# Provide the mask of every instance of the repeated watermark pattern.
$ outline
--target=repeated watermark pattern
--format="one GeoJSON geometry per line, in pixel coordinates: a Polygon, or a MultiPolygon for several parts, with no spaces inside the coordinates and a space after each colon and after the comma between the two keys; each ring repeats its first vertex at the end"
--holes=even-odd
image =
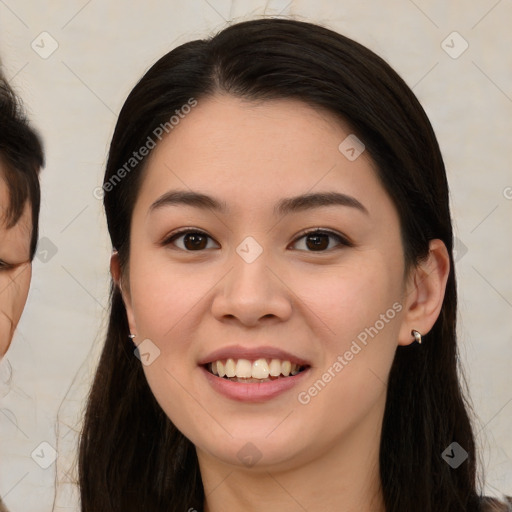
{"type": "Polygon", "coordinates": [[[441,456],[453,469],[457,469],[468,457],[468,453],[458,442],[453,442],[442,452],[441,456]]]}
{"type": "Polygon", "coordinates": [[[349,161],[355,161],[365,150],[365,146],[363,142],[354,134],[350,134],[339,144],[338,149],[349,161]]]}
{"type": "Polygon", "coordinates": [[[364,328],[351,343],[350,348],[342,354],[338,355],[336,359],[309,388],[298,393],[297,398],[300,404],[305,405],[309,404],[313,398],[317,396],[354,358],[358,354],[368,345],[369,339],[372,339],[380,333],[385,327],[403,308],[402,303],[396,302],[386,312],[380,315],[373,325],[364,328]]]}
{"type": "MultiPolygon", "coordinates": [[[[4,2],[2,6],[7,17],[11,17],[14,22],[23,25],[22,30],[28,29],[26,47],[34,52],[34,60],[25,62],[9,77],[12,81],[29,66],[58,64],[58,59],[65,54],[66,44],[65,33],[58,34],[58,25],[50,31],[31,28],[16,7],[9,6],[4,2]]],[[[344,353],[339,355],[313,385],[298,396],[299,404],[306,405],[316,396],[356,357],[402,308],[397,302],[373,324],[361,331],[344,353]]],[[[165,123],[156,127],[146,141],[127,161],[106,184],[93,190],[93,198],[99,200],[110,191],[144,159],[164,136],[170,133],[198,102],[192,98],[165,123]]],[[[471,59],[473,44],[470,31],[455,27],[449,27],[441,33],[440,20],[435,20],[415,3],[409,2],[418,9],[417,16],[424,15],[439,31],[436,45],[443,59],[456,66],[471,59]]],[[[100,304],[99,298],[85,286],[86,278],[75,271],[70,271],[62,264],[65,251],[59,251],[67,242],[55,234],[50,233],[40,238],[36,255],[36,264],[45,264],[45,269],[54,265],[60,271],[65,271],[81,286],[77,288],[100,304]]],[[[44,469],[51,471],[59,456],[57,449],[49,442],[30,437],[15,424],[17,434],[22,433],[27,439],[27,448],[24,455],[28,460],[30,471],[44,469]]],[[[470,262],[476,246],[470,235],[493,215],[499,206],[489,205],[484,218],[483,212],[472,231],[455,238],[453,257],[457,264],[470,262]]],[[[246,236],[235,251],[247,263],[252,263],[262,254],[263,248],[253,236],[246,236]]],[[[499,80],[474,55],[476,61],[471,61],[474,68],[489,85],[489,90],[510,100],[499,80]]],[[[350,161],[355,161],[365,150],[364,142],[351,133],[337,148],[350,161]]],[[[466,450],[454,441],[440,455],[455,471],[469,458],[466,450]]],[[[159,358],[160,350],[151,340],[145,339],[134,351],[134,355],[145,365],[149,365],[159,358]]],[[[247,442],[238,451],[238,458],[245,467],[253,467],[264,457],[261,450],[253,443],[247,442]]],[[[75,76],[80,82],[79,87],[86,89],[111,112],[113,116],[117,115],[104,100],[86,81],[62,61],[62,70],[75,76]]],[[[4,498],[18,487],[23,489],[29,472],[14,475],[11,483],[2,492],[4,498]]],[[[62,32],[84,11],[88,11],[90,0],[82,4],[78,11],[70,13],[61,22],[62,32]]],[[[495,201],[512,200],[512,186],[496,185],[495,201]]],[[[438,67],[439,61],[426,64],[420,71],[422,78],[415,83],[413,89],[438,67]]],[[[495,8],[497,13],[502,2],[498,1],[482,15],[474,18],[473,31],[495,8]]],[[[500,297],[510,305],[506,297],[480,271],[473,267],[487,285],[500,297]]],[[[212,13],[216,12],[226,22],[232,18],[226,13],[222,14],[213,1],[205,1],[212,13]]],[[[76,212],[85,210],[81,204],[63,223],[61,235],[76,216],[76,212]]],[[[275,2],[278,6],[274,15],[289,9],[292,2],[275,2]]],[[[3,421],[13,422],[7,409],[1,409],[3,421]]],[[[187,512],[197,512],[192,506],[187,512]]]]}

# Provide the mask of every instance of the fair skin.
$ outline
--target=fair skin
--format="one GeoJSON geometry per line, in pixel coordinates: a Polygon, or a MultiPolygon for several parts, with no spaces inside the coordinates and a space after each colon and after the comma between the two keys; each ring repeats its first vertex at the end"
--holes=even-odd
{"type": "Polygon", "coordinates": [[[10,345],[16,327],[18,323],[25,305],[30,285],[31,276],[30,245],[32,226],[30,204],[26,203],[21,217],[15,225],[8,229],[6,225],[5,212],[9,202],[9,191],[0,171],[0,359],[4,356],[10,345]]]}
{"type": "MultiPolygon", "coordinates": [[[[337,148],[351,130],[329,114],[292,99],[254,103],[223,95],[205,99],[152,151],[133,212],[129,264],[121,276],[117,254],[112,257],[111,272],[122,292],[135,344],[149,339],[161,354],[142,369],[157,400],[176,427],[195,444],[205,491],[206,511],[243,510],[374,512],[384,510],[378,464],[381,425],[385,406],[386,381],[397,346],[412,344],[411,328],[426,335],[440,313],[450,260],[443,242],[431,240],[429,257],[405,276],[398,213],[380,182],[367,152],[350,162],[337,148]],[[280,349],[306,362],[306,370],[291,378],[297,383],[271,397],[249,401],[222,394],[211,379],[227,380],[212,376],[202,365],[215,350],[236,347],[243,349],[280,349]],[[352,197],[359,203],[322,205],[280,214],[273,207],[284,198],[322,192],[335,192],[352,197]],[[200,192],[226,203],[227,212],[164,201],[151,208],[166,191],[200,192]],[[358,335],[378,321],[383,313],[388,316],[384,325],[340,370],[333,372],[333,364],[348,351],[358,335]],[[236,249],[250,235],[263,251],[250,263],[236,249]],[[331,380],[306,403],[298,400],[330,369],[331,380]],[[335,236],[321,235],[320,250],[304,232],[318,230],[336,232],[351,242],[343,245],[335,236]],[[182,227],[208,235],[197,245],[183,234],[169,242],[170,235],[182,227]]],[[[236,382],[229,386],[262,386],[270,384],[236,382]]]]}

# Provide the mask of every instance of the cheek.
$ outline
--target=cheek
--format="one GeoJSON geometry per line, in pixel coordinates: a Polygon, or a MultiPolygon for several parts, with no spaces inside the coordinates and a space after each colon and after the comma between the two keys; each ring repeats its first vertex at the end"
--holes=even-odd
{"type": "MultiPolygon", "coordinates": [[[[333,422],[325,428],[333,435],[347,430],[371,410],[376,403],[384,400],[387,379],[396,349],[401,320],[401,282],[399,277],[401,268],[390,269],[386,260],[374,257],[365,259],[364,264],[337,269],[329,279],[316,280],[322,285],[314,294],[309,292],[309,305],[328,328],[319,342],[319,347],[324,355],[322,362],[315,370],[308,385],[299,390],[298,401],[309,414],[308,422],[316,422],[316,418],[332,418],[333,422]]],[[[304,293],[312,289],[305,286],[304,293]]]]}
{"type": "Polygon", "coordinates": [[[208,405],[202,403],[201,393],[192,385],[196,380],[199,369],[194,361],[191,345],[194,339],[198,337],[196,332],[205,313],[201,301],[216,280],[210,271],[209,275],[201,278],[194,272],[181,273],[174,268],[170,271],[163,265],[159,267],[158,275],[148,269],[131,265],[130,282],[131,299],[138,337],[145,345],[150,353],[151,363],[142,365],[149,386],[157,402],[176,427],[194,442],[200,444],[200,437],[190,436],[194,432],[205,432],[211,429],[211,418],[204,412],[209,410],[208,405]],[[156,345],[156,349],[147,340],[156,345]]]}
{"type": "Polygon", "coordinates": [[[324,275],[309,276],[305,274],[298,275],[294,283],[294,290],[323,321],[328,331],[329,338],[341,349],[346,342],[353,339],[376,323],[379,331],[385,326],[388,332],[392,323],[395,332],[397,314],[400,309],[401,282],[398,276],[400,269],[389,269],[384,260],[371,256],[356,264],[333,267],[324,275]]]}
{"type": "Polygon", "coordinates": [[[29,290],[31,275],[31,266],[27,264],[7,272],[4,271],[0,273],[0,350],[2,355],[5,353],[11,341],[14,330],[18,323],[24,308],[29,290]]]}
{"type": "MultiPolygon", "coordinates": [[[[7,350],[10,344],[12,338],[13,330],[13,326],[10,315],[5,310],[3,302],[1,307],[0,305],[0,357],[3,357],[7,350]]],[[[2,284],[0,279],[0,281],[0,287],[2,284]]]]}
{"type": "Polygon", "coordinates": [[[200,302],[205,296],[214,281],[213,272],[199,274],[189,269],[184,270],[168,264],[161,264],[153,267],[145,263],[139,266],[135,260],[130,272],[130,288],[133,311],[138,333],[142,336],[161,342],[174,336],[177,330],[183,335],[183,330],[178,328],[186,317],[193,309],[196,304],[200,308],[200,302]]]}

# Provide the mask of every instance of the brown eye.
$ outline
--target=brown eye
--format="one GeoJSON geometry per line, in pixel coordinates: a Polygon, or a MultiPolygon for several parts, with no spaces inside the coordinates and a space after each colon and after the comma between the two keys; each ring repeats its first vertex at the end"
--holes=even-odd
{"type": "Polygon", "coordinates": [[[184,235],[183,242],[185,247],[189,250],[198,250],[206,248],[207,242],[207,238],[201,234],[195,233],[189,233],[184,235]]]}
{"type": "Polygon", "coordinates": [[[328,248],[329,244],[329,235],[323,234],[311,234],[306,236],[306,245],[309,249],[314,250],[323,250],[328,248]]]}
{"type": "Polygon", "coordinates": [[[198,231],[189,230],[185,231],[182,231],[173,235],[164,242],[164,245],[172,244],[185,251],[191,252],[194,251],[199,251],[212,247],[208,245],[209,240],[214,240],[205,233],[198,231]]]}
{"type": "Polygon", "coordinates": [[[298,250],[304,250],[308,252],[325,252],[338,246],[353,246],[347,239],[336,233],[328,231],[315,230],[305,234],[298,238],[295,243],[296,245],[303,239],[302,247],[298,250]],[[335,244],[330,242],[335,239],[335,244]]]}

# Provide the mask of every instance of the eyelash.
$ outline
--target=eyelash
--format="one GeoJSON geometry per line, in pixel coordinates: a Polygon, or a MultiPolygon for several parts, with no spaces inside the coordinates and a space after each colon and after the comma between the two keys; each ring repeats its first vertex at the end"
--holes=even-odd
{"type": "Polygon", "coordinates": [[[12,266],[9,264],[1,260],[0,261],[0,271],[5,270],[7,270],[11,268],[12,266]]]}
{"type": "MultiPolygon", "coordinates": [[[[341,246],[352,247],[355,245],[342,235],[333,231],[325,229],[316,228],[316,229],[311,230],[300,233],[293,243],[294,244],[299,240],[309,235],[326,235],[336,239],[341,246]]],[[[162,245],[165,246],[173,243],[177,239],[186,234],[195,234],[209,238],[213,241],[213,238],[203,231],[196,229],[185,228],[172,234],[162,241],[162,245]]],[[[319,253],[332,252],[333,248],[319,251],[304,251],[302,252],[319,253]]],[[[205,249],[194,251],[179,248],[177,248],[186,252],[203,252],[205,249]]]]}

